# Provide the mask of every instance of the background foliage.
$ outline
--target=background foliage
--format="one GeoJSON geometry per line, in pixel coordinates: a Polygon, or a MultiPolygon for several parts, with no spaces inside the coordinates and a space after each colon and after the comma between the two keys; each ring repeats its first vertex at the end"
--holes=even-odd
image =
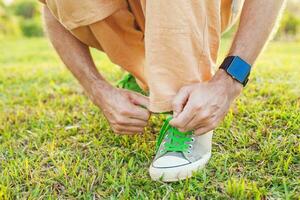
{"type": "MultiPolygon", "coordinates": [[[[40,18],[41,13],[40,10],[41,4],[36,0],[0,0],[0,37],[6,36],[13,37],[18,37],[22,36],[29,37],[39,37],[43,36],[43,32],[42,25],[40,18]]],[[[278,39],[299,40],[300,38],[300,0],[289,0],[277,33],[274,39],[278,39]]],[[[234,31],[230,31],[227,35],[231,36],[234,31]]]]}
{"type": "Polygon", "coordinates": [[[6,4],[4,0],[0,2],[0,37],[18,37],[22,36],[29,37],[38,37],[43,36],[43,32],[42,23],[40,17],[41,13],[40,10],[40,6],[37,0],[16,0],[6,4]]]}
{"type": "MultiPolygon", "coordinates": [[[[29,37],[40,37],[44,35],[43,32],[42,23],[40,17],[41,13],[40,10],[41,4],[36,0],[0,0],[0,38],[5,36],[14,37],[18,37],[22,36],[29,37]]],[[[288,0],[287,7],[283,15],[282,20],[278,29],[275,39],[280,40],[278,39],[299,40],[300,38],[300,0],[288,0]]],[[[230,36],[234,33],[232,31],[226,34],[230,36]]]]}

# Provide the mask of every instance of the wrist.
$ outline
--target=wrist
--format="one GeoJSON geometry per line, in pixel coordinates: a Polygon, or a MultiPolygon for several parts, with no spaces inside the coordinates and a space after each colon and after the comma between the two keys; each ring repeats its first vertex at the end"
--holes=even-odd
{"type": "Polygon", "coordinates": [[[211,80],[211,81],[215,83],[222,84],[226,90],[228,90],[230,95],[237,96],[240,94],[243,88],[243,85],[237,81],[232,78],[225,70],[221,69],[219,69],[215,74],[211,80]]]}
{"type": "Polygon", "coordinates": [[[86,88],[89,98],[95,103],[99,105],[100,104],[102,104],[103,100],[109,95],[108,92],[111,92],[114,88],[113,86],[104,80],[98,79],[100,80],[95,80],[91,81],[88,87],[89,88],[86,88]]]}

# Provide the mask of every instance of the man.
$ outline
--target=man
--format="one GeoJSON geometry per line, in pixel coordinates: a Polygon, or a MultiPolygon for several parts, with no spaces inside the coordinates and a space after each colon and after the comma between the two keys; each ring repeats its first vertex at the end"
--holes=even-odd
{"type": "Polygon", "coordinates": [[[247,82],[251,67],[267,41],[285,0],[245,0],[180,0],[87,0],[83,1],[65,0],[40,0],[45,3],[44,12],[44,18],[49,38],[62,60],[86,91],[90,98],[103,112],[115,132],[122,134],[142,133],[151,113],[173,113],[173,117],[169,117],[165,122],[158,137],[156,155],[150,167],[150,175],[153,180],[174,181],[190,177],[193,171],[203,167],[208,161],[211,155],[212,131],[224,118],[234,100],[241,92],[243,87],[247,82]],[[113,87],[101,75],[96,68],[89,51],[90,46],[106,53],[112,61],[130,73],[121,83],[121,87],[141,91],[140,87],[149,94],[149,98],[136,92],[113,87]],[[215,67],[222,32],[232,25],[240,15],[240,23],[227,57],[219,69],[213,75],[212,71],[215,67]]]}

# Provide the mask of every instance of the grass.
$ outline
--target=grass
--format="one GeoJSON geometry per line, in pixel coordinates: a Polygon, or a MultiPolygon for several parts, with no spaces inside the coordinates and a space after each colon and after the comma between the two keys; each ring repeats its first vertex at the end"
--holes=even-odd
{"type": "MultiPolygon", "coordinates": [[[[300,43],[288,43],[278,42],[271,43],[257,63],[249,85],[245,89],[222,124],[215,132],[213,147],[213,156],[207,167],[195,174],[193,178],[176,183],[169,184],[151,181],[147,169],[154,155],[155,138],[162,121],[157,117],[152,117],[145,135],[132,137],[115,135],[110,129],[107,122],[99,110],[87,99],[79,85],[61,63],[45,39],[21,39],[1,41],[0,52],[0,199],[154,199],[299,199],[300,195],[300,87],[299,83],[300,77],[300,43]]],[[[117,67],[113,66],[103,54],[93,52],[98,66],[110,81],[115,82],[121,77],[122,73],[117,67]]],[[[229,42],[225,41],[222,50],[223,56],[229,42]]]]}

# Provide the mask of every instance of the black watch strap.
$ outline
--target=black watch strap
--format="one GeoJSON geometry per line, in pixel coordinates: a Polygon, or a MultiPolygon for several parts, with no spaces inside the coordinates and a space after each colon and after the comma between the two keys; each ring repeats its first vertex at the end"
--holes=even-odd
{"type": "Polygon", "coordinates": [[[226,57],[220,67],[220,69],[222,69],[226,71],[232,78],[239,82],[245,87],[248,82],[251,69],[251,65],[238,56],[229,56],[227,57],[226,57]]]}

